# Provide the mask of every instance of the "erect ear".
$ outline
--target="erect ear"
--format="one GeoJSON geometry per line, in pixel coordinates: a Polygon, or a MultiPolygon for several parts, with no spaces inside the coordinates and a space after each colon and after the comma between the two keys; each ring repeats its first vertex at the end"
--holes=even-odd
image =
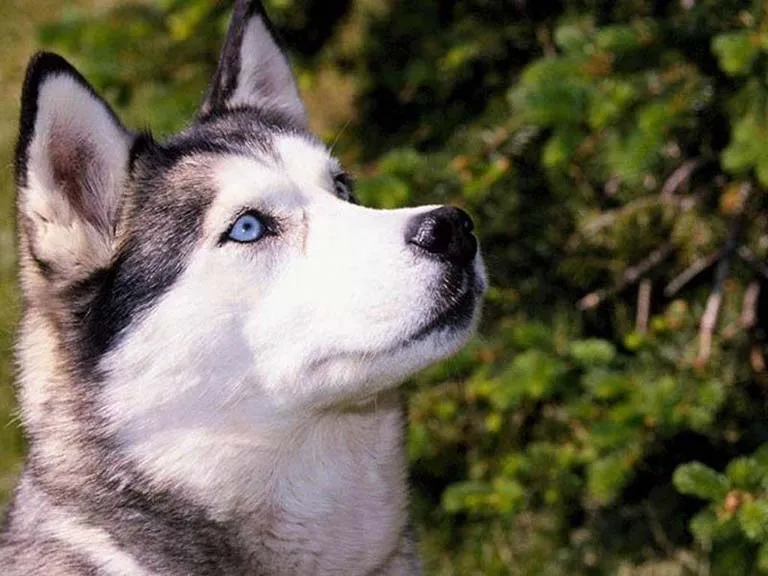
{"type": "Polygon", "coordinates": [[[130,151],[134,138],[123,126],[106,103],[98,97],[82,76],[60,56],[40,52],[32,58],[27,70],[22,96],[19,139],[16,154],[16,175],[23,274],[32,267],[40,278],[67,282],[83,278],[90,272],[108,263],[112,255],[120,195],[128,169],[130,151]]]}
{"type": "Polygon", "coordinates": [[[307,127],[306,112],[298,91],[288,58],[278,43],[273,29],[260,2],[256,0],[237,0],[220,58],[219,64],[198,117],[203,120],[214,114],[237,108],[247,107],[280,113],[299,127],[307,127]]]}

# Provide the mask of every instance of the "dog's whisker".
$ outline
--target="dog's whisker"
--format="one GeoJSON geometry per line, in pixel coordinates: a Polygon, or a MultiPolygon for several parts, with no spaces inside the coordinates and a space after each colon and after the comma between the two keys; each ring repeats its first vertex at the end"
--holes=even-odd
{"type": "Polygon", "coordinates": [[[349,118],[337,133],[334,138],[329,148],[330,153],[334,153],[336,147],[342,137],[353,120],[349,118]]]}

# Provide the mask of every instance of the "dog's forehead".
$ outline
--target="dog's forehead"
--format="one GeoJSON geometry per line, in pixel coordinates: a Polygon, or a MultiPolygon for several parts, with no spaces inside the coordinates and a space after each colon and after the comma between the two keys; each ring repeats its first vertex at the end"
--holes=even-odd
{"type": "Polygon", "coordinates": [[[277,205],[284,210],[289,210],[307,202],[313,194],[324,194],[332,190],[333,175],[340,169],[339,165],[322,144],[301,135],[289,134],[276,134],[268,149],[250,149],[216,156],[211,163],[211,173],[216,196],[213,202],[214,212],[235,210],[250,205],[273,207],[277,205]]]}
{"type": "Polygon", "coordinates": [[[284,134],[276,137],[274,142],[275,156],[281,167],[298,180],[316,181],[320,179],[327,181],[333,173],[340,170],[340,164],[319,141],[292,134],[284,134]]]}

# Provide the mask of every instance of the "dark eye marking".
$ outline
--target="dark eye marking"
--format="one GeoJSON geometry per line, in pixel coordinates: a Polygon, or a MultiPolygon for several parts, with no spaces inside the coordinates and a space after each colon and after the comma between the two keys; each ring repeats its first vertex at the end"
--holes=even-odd
{"type": "Polygon", "coordinates": [[[340,172],[333,175],[335,195],[340,199],[353,204],[359,204],[359,202],[353,191],[354,187],[354,181],[346,172],[340,172]]]}

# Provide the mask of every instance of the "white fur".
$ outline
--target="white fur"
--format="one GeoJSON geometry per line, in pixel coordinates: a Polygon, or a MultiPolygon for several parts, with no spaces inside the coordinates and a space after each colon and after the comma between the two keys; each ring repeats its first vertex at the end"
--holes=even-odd
{"type": "Polygon", "coordinates": [[[83,555],[97,570],[99,574],[106,576],[161,576],[142,567],[140,563],[129,554],[123,551],[107,532],[89,523],[74,511],[69,509],[63,509],[50,505],[49,510],[53,511],[47,519],[42,522],[40,530],[43,534],[65,544],[68,549],[83,555]]]}
{"type": "Polygon", "coordinates": [[[56,352],[52,334],[55,328],[39,314],[28,314],[20,330],[20,345],[18,349],[19,371],[19,396],[25,428],[34,435],[45,438],[45,442],[41,442],[36,446],[40,458],[56,469],[60,477],[78,481],[78,464],[83,458],[80,444],[76,440],[78,428],[71,413],[63,410],[51,410],[49,406],[56,406],[58,402],[66,404],[74,392],[67,384],[68,375],[56,352]]]}
{"type": "MultiPolygon", "coordinates": [[[[277,146],[278,158],[223,157],[215,160],[214,176],[219,191],[204,223],[205,233],[183,275],[101,365],[107,375],[103,408],[126,453],[160,485],[181,489],[223,519],[253,515],[254,534],[268,528],[267,546],[300,574],[363,574],[382,564],[401,539],[407,517],[400,406],[389,390],[408,375],[460,348],[472,330],[441,330],[419,342],[401,346],[424,322],[441,279],[440,265],[409,250],[404,239],[407,220],[430,207],[400,210],[371,210],[335,199],[330,173],[335,163],[324,149],[298,136],[282,136],[277,146]],[[218,244],[221,235],[244,206],[273,214],[280,222],[280,235],[251,244],[218,244]],[[263,510],[271,510],[274,518],[264,518],[263,510]]],[[[477,273],[482,277],[482,263],[477,258],[477,273]]]]}

